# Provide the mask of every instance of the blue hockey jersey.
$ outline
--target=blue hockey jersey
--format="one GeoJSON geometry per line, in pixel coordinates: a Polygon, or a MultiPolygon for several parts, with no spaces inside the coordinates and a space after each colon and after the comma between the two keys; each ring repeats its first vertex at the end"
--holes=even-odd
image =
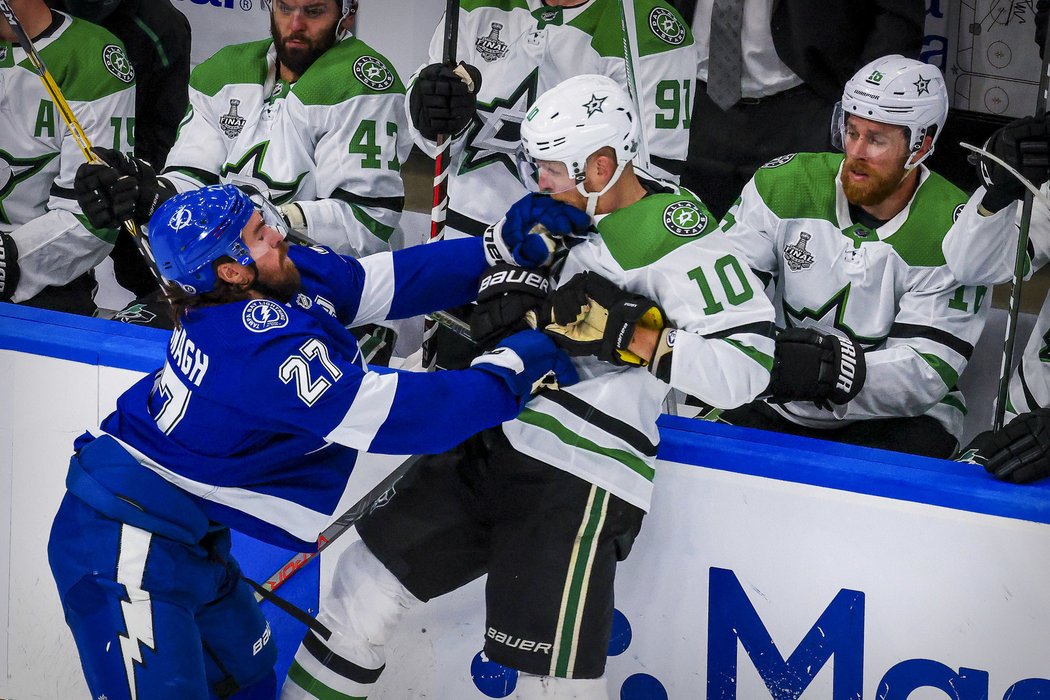
{"type": "Polygon", "coordinates": [[[345,328],[464,304],[475,298],[477,279],[485,265],[480,239],[467,239],[373,255],[357,260],[337,255],[326,248],[291,248],[288,253],[303,277],[300,293],[287,306],[266,298],[192,309],[172,336],[164,366],[126,391],[99,430],[80,438],[78,448],[98,436],[111,435],[137,462],[192,496],[208,518],[282,547],[311,548],[340,499],[359,451],[393,454],[433,453],[446,450],[472,434],[516,416],[520,403],[498,378],[477,369],[420,374],[365,366],[355,339],[345,328]]]}

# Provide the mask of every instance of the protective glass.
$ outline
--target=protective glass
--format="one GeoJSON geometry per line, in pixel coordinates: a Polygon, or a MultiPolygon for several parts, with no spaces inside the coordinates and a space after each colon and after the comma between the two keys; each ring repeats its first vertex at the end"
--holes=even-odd
{"type": "Polygon", "coordinates": [[[523,184],[530,192],[546,194],[558,194],[576,188],[576,180],[568,174],[568,170],[564,163],[557,161],[535,160],[523,148],[519,148],[516,155],[518,174],[519,178],[523,184]]]}
{"type": "Polygon", "coordinates": [[[863,147],[864,156],[871,159],[896,158],[904,156],[907,152],[904,135],[900,128],[892,126],[880,131],[875,131],[849,119],[850,115],[841,109],[841,102],[835,106],[835,113],[833,117],[832,142],[839,150],[848,151],[863,147]]]}

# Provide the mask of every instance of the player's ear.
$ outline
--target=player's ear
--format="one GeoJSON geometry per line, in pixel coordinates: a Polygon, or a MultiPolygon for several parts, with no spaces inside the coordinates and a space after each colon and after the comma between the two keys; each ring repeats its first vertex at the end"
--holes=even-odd
{"type": "Polygon", "coordinates": [[[236,287],[246,287],[252,283],[253,279],[253,271],[248,267],[235,262],[231,260],[220,263],[216,266],[216,276],[221,280],[236,287]]]}

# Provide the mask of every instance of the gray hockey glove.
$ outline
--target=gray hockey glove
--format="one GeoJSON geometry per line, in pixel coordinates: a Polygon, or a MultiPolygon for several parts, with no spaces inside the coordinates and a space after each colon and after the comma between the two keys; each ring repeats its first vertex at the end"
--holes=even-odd
{"type": "Polygon", "coordinates": [[[469,124],[476,111],[477,96],[483,80],[480,71],[474,66],[460,62],[456,67],[432,63],[421,70],[411,88],[409,96],[409,110],[413,125],[428,140],[436,140],[439,135],[451,136],[457,134],[469,124]]]}
{"type": "Polygon", "coordinates": [[[146,224],[153,213],[163,202],[178,193],[166,180],[159,179],[151,164],[141,159],[126,156],[121,151],[97,147],[92,149],[104,164],[85,163],[78,168],[74,181],[74,190],[79,205],[93,227],[98,228],[119,228],[122,222],[130,219],[140,224],[146,224]]]}
{"type": "Polygon", "coordinates": [[[18,261],[18,252],[16,244],[12,237],[4,233],[0,233],[0,302],[6,302],[11,300],[17,287],[20,277],[20,269],[18,261]]]}
{"type": "Polygon", "coordinates": [[[471,336],[479,347],[486,350],[496,345],[502,338],[519,331],[536,327],[536,313],[546,300],[550,287],[547,277],[542,272],[504,264],[500,264],[487,269],[480,278],[477,305],[470,317],[471,336]]]}
{"type": "Polygon", "coordinates": [[[1030,412],[1019,415],[998,431],[986,431],[976,436],[964,452],[964,456],[972,455],[971,460],[981,465],[997,479],[1018,484],[1027,483],[1050,476],[1050,408],[1040,408],[1030,412]]]}
{"type": "MultiPolygon", "coordinates": [[[[984,149],[1008,163],[1022,175],[1037,186],[1050,179],[1050,115],[1038,119],[1030,116],[1014,120],[994,132],[984,144],[984,149]]],[[[997,212],[1015,200],[1021,199],[1026,191],[1024,185],[1004,168],[985,156],[980,156],[977,168],[978,177],[987,190],[982,201],[984,208],[992,212],[997,212]]]]}
{"type": "Polygon", "coordinates": [[[866,373],[863,349],[851,340],[844,340],[833,334],[823,334],[811,328],[788,328],[777,334],[774,355],[774,361],[768,393],[770,402],[812,401],[820,408],[830,409],[829,404],[844,405],[857,396],[864,384],[866,373]]]}
{"type": "Polygon", "coordinates": [[[472,368],[487,372],[503,380],[510,391],[524,403],[531,395],[542,389],[554,389],[576,383],[580,379],[571,361],[546,335],[534,330],[525,330],[503,339],[495,349],[476,358],[471,363],[472,368]]]}
{"type": "Polygon", "coordinates": [[[593,356],[616,365],[648,367],[655,372],[658,368],[652,361],[669,354],[673,340],[672,329],[667,328],[663,311],[656,303],[644,296],[625,291],[595,272],[580,272],[552,293],[545,316],[550,318],[543,329],[571,356],[593,356]],[[660,336],[654,356],[643,358],[628,350],[638,326],[656,331],[660,336]]]}

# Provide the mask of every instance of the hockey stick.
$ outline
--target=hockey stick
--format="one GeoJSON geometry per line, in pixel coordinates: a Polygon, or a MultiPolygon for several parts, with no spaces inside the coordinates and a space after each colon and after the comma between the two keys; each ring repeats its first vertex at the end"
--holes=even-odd
{"type": "MultiPolygon", "coordinates": [[[[1034,198],[1031,192],[1026,192],[1024,197],[1015,258],[1011,295],[1009,304],[1004,347],[1001,364],[998,390],[992,429],[996,431],[1003,427],[1008,396],[1013,353],[1016,339],[1021,291],[1027,258],[1027,250],[1034,198]]],[[[1044,51],[1035,116],[1039,119],[1045,116],[1047,107],[1047,93],[1050,86],[1050,51],[1044,51]]],[[[1046,21],[1050,32],[1050,15],[1046,21]]]]}
{"type": "MultiPolygon", "coordinates": [[[[60,89],[7,0],[0,0],[0,12],[5,18],[18,39],[18,43],[26,53],[29,60],[63,119],[66,123],[74,139],[88,163],[104,165],[103,161],[94,154],[91,143],[60,89]]],[[[169,299],[169,290],[158,270],[148,243],[140,233],[134,221],[130,219],[123,222],[125,228],[132,238],[146,262],[165,297],[169,299]]]]}
{"type": "Polygon", "coordinates": [[[633,101],[640,122],[639,135],[639,149],[638,156],[644,169],[648,169],[650,161],[646,129],[648,123],[643,102],[640,95],[636,73],[636,67],[640,61],[635,9],[633,0],[619,0],[623,38],[623,49],[627,80],[628,91],[633,101]]]}
{"type": "MultiPolygon", "coordinates": [[[[298,553],[270,576],[261,586],[266,592],[273,592],[316,557],[333,542],[344,534],[364,515],[368,512],[375,501],[394,486],[411,467],[421,459],[422,455],[413,455],[407,459],[350,508],[321,532],[317,541],[316,551],[298,553]]],[[[257,592],[255,596],[257,601],[262,601],[265,597],[257,592]]]]}
{"type": "MultiPolygon", "coordinates": [[[[439,134],[436,142],[441,149],[435,160],[434,189],[431,216],[431,230],[428,242],[443,240],[445,223],[449,203],[447,190],[449,162],[451,158],[451,135],[439,134]]],[[[444,21],[443,65],[452,67],[456,62],[458,35],[458,18],[460,6],[459,0],[447,0],[444,21]]],[[[424,321],[422,349],[422,363],[425,370],[433,370],[436,364],[436,353],[433,345],[438,323],[432,318],[427,317],[424,321]]]]}

